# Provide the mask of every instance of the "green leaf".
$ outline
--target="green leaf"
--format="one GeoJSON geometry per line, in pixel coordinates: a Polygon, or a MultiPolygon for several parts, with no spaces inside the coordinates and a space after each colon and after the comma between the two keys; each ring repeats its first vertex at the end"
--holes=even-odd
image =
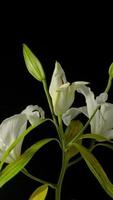
{"type": "MultiPolygon", "coordinates": [[[[79,132],[83,127],[83,124],[78,120],[72,120],[70,123],[70,124],[67,128],[65,132],[65,143],[68,144],[79,132]]],[[[71,146],[68,146],[70,147],[68,148],[66,153],[67,155],[67,159],[69,160],[74,156],[78,154],[79,152],[75,147],[71,146]]],[[[82,140],[80,140],[77,142],[81,144],[82,142],[82,140]]]]}
{"type": "Polygon", "coordinates": [[[109,141],[110,143],[110,140],[105,137],[101,135],[97,134],[87,133],[89,134],[80,135],[78,139],[94,139],[99,142],[102,141],[109,141]]]}
{"type": "Polygon", "coordinates": [[[108,148],[112,150],[113,150],[113,144],[100,143],[99,143],[95,144],[95,145],[91,147],[90,151],[93,151],[96,147],[101,146],[108,148]]]}
{"type": "Polygon", "coordinates": [[[78,134],[83,127],[83,124],[78,120],[72,120],[69,125],[66,129],[65,134],[65,141],[66,145],[78,134]]]}
{"type": "Polygon", "coordinates": [[[55,139],[49,138],[51,139],[45,139],[41,140],[34,144],[25,151],[22,155],[18,157],[18,159],[14,161],[9,164],[1,171],[0,176],[0,187],[1,187],[12,178],[23,169],[32,158],[36,152],[46,144],[51,141],[55,139]]]}
{"type": "Polygon", "coordinates": [[[30,196],[29,200],[45,200],[45,199],[47,195],[48,189],[48,185],[43,185],[41,186],[35,190],[31,196],[30,196]]]}
{"type": "Polygon", "coordinates": [[[25,43],[24,45],[23,43],[23,53],[25,62],[28,70],[31,75],[38,80],[41,81],[45,79],[45,74],[42,66],[39,60],[38,59],[32,52],[25,43]]]}
{"type": "Polygon", "coordinates": [[[79,144],[76,143],[72,145],[75,146],[81,154],[81,155],[85,161],[91,171],[96,178],[99,182],[100,184],[106,192],[112,199],[113,197],[113,185],[108,178],[105,172],[100,164],[93,154],[91,153],[90,152],[88,149],[83,146],[79,144]]]}
{"type": "Polygon", "coordinates": [[[34,129],[38,126],[47,121],[48,120],[50,119],[41,119],[39,123],[38,121],[38,124],[31,126],[24,131],[23,133],[18,136],[18,137],[9,147],[4,153],[1,160],[0,165],[0,169],[1,169],[6,159],[11,151],[22,139],[34,129]]]}

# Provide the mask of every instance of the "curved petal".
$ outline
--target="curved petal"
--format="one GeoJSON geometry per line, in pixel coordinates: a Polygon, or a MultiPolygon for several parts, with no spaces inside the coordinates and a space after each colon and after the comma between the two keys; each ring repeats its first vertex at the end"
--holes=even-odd
{"type": "MultiPolygon", "coordinates": [[[[0,153],[0,159],[1,157],[3,152],[6,151],[6,150],[15,140],[26,128],[27,124],[27,120],[25,114],[18,114],[16,115],[15,115],[11,117],[6,119],[1,123],[0,128],[0,146],[1,152],[0,150],[1,155],[0,153]]],[[[21,148],[23,140],[11,151],[11,152],[6,161],[6,162],[10,162],[14,159],[19,156],[21,152],[21,148]]]]}
{"type": "Polygon", "coordinates": [[[88,83],[86,82],[75,82],[71,84],[68,82],[60,86],[57,90],[57,94],[56,101],[54,105],[54,108],[56,115],[65,113],[70,107],[74,101],[75,95],[75,90],[76,90],[82,86],[83,85],[88,83]]]}
{"type": "Polygon", "coordinates": [[[49,92],[52,98],[54,99],[54,96],[57,89],[63,84],[67,82],[64,70],[62,68],[59,62],[58,63],[56,60],[55,67],[52,77],[49,89],[49,92]]]}
{"type": "Polygon", "coordinates": [[[97,103],[94,97],[94,93],[92,92],[90,88],[84,85],[77,90],[77,91],[82,94],[83,94],[86,100],[87,107],[89,118],[91,117],[97,106],[97,103]]]}
{"type": "Polygon", "coordinates": [[[84,107],[74,108],[73,107],[68,110],[62,115],[62,119],[65,125],[68,126],[70,124],[71,120],[73,120],[76,116],[77,118],[77,114],[78,116],[81,112],[82,113],[86,115],[88,118],[87,107],[86,106],[82,106],[84,107]]]}
{"type": "MultiPolygon", "coordinates": [[[[90,88],[84,85],[77,90],[77,91],[84,95],[85,97],[86,102],[87,106],[87,109],[89,118],[91,117],[97,107],[98,103],[97,105],[97,102],[94,97],[94,93],[90,90],[90,88]]],[[[95,115],[91,121],[91,132],[97,133],[98,131],[98,126],[100,115],[100,114],[99,110],[98,110],[95,115]]]]}
{"type": "Polygon", "coordinates": [[[24,113],[26,115],[27,119],[30,123],[32,125],[36,124],[39,120],[40,119],[44,119],[45,117],[45,116],[44,112],[42,108],[36,105],[30,105],[26,107],[26,109],[21,113],[24,113]]]}
{"type": "Polygon", "coordinates": [[[59,88],[56,92],[57,93],[57,97],[54,105],[54,110],[56,115],[65,113],[69,108],[72,104],[74,100],[74,90],[70,87],[70,83],[66,82],[68,83],[64,84],[60,87],[59,88]]]}
{"type": "Polygon", "coordinates": [[[73,82],[72,85],[73,89],[76,90],[80,88],[84,85],[89,84],[89,82],[81,81],[75,81],[77,82],[73,82]]]}
{"type": "Polygon", "coordinates": [[[106,103],[102,105],[100,111],[102,115],[103,125],[103,130],[106,130],[104,131],[109,130],[113,128],[113,104],[109,103],[106,103]]]}
{"type": "Polygon", "coordinates": [[[96,97],[96,100],[97,104],[101,104],[100,105],[106,102],[108,98],[108,94],[104,92],[105,93],[101,93],[100,95],[96,97]]]}

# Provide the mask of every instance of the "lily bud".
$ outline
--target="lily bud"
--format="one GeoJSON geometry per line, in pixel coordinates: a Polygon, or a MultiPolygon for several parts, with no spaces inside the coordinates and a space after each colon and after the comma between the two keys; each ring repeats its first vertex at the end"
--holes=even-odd
{"type": "Polygon", "coordinates": [[[32,52],[25,43],[24,45],[23,43],[23,54],[26,66],[30,74],[39,81],[41,81],[45,79],[45,74],[42,66],[39,60],[38,59],[32,52]]]}
{"type": "Polygon", "coordinates": [[[112,63],[109,68],[109,74],[112,79],[113,77],[113,63],[112,63]]]}

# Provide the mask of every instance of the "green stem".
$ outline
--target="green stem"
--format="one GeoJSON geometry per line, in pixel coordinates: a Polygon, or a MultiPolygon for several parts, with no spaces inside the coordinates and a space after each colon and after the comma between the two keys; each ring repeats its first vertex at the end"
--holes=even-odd
{"type": "Polygon", "coordinates": [[[62,115],[58,115],[58,118],[59,126],[62,134],[63,130],[62,117],[62,115]]]}
{"type": "Polygon", "coordinates": [[[56,118],[54,114],[53,106],[51,98],[49,94],[48,88],[47,85],[46,79],[44,79],[42,83],[43,83],[44,90],[46,95],[49,106],[53,119],[56,126],[57,128],[57,123],[56,118]]]}
{"type": "Polygon", "coordinates": [[[59,178],[55,191],[55,198],[56,200],[60,200],[61,193],[61,189],[64,176],[66,169],[65,152],[64,137],[63,128],[62,121],[62,117],[60,116],[58,116],[59,127],[54,113],[54,111],[52,101],[50,96],[49,93],[47,85],[46,80],[43,80],[43,85],[44,89],[47,99],[50,109],[55,125],[57,130],[60,141],[61,146],[60,144],[60,146],[62,150],[62,165],[60,174],[59,178]]]}
{"type": "Polygon", "coordinates": [[[51,188],[56,189],[56,185],[49,182],[36,177],[32,175],[24,168],[22,171],[22,173],[26,175],[27,177],[31,178],[31,179],[41,183],[42,184],[46,184],[51,187],[51,188]]]}
{"type": "Polygon", "coordinates": [[[58,119],[59,127],[57,131],[58,131],[60,141],[62,145],[63,151],[65,149],[64,144],[64,134],[62,120],[62,116],[60,115],[58,115],[58,119]]]}
{"type": "Polygon", "coordinates": [[[63,150],[62,157],[63,155],[62,160],[62,166],[59,178],[56,188],[55,195],[55,200],[60,200],[61,198],[61,190],[63,181],[67,166],[67,162],[65,154],[65,153],[63,150]]]}
{"type": "Polygon", "coordinates": [[[111,75],[108,80],[107,86],[105,90],[105,91],[107,94],[110,88],[112,83],[112,80],[111,75]]]}
{"type": "Polygon", "coordinates": [[[75,160],[70,162],[67,167],[68,168],[75,164],[79,162],[84,158],[80,157],[75,160]]]}
{"type": "Polygon", "coordinates": [[[66,171],[67,163],[65,151],[64,137],[63,126],[62,121],[62,117],[60,114],[58,117],[59,128],[58,126],[58,132],[60,140],[62,153],[62,163],[60,175],[58,181],[55,192],[55,200],[60,200],[61,196],[61,190],[64,176],[66,171]]]}

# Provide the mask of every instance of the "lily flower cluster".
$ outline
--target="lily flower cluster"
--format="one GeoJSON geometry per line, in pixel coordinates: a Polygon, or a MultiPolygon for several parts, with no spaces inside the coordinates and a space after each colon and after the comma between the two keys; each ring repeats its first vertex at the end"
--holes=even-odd
{"type": "MultiPolygon", "coordinates": [[[[108,194],[110,196],[113,198],[113,186],[100,164],[91,152],[101,141],[101,145],[105,146],[105,142],[110,143],[106,146],[110,149],[112,145],[113,133],[113,122],[112,118],[113,110],[113,104],[107,102],[108,98],[108,92],[111,86],[113,75],[113,64],[111,64],[109,71],[109,78],[107,87],[103,93],[96,97],[89,87],[89,83],[84,81],[79,81],[71,83],[67,81],[65,73],[59,62],[55,61],[55,68],[52,76],[50,85],[48,90],[46,80],[46,76],[44,71],[42,65],[38,59],[24,43],[23,52],[26,66],[28,70],[33,77],[39,81],[42,82],[50,109],[52,115],[52,119],[47,118],[46,119],[44,109],[37,105],[30,105],[26,108],[20,113],[6,119],[1,123],[0,128],[0,167],[1,171],[0,180],[0,186],[2,186],[18,173],[19,171],[23,171],[24,174],[30,177],[29,172],[25,168],[25,167],[35,153],[47,143],[53,140],[57,141],[59,145],[62,150],[62,164],[61,171],[59,177],[58,183],[55,185],[46,181],[37,178],[37,182],[38,181],[44,185],[40,187],[31,195],[30,200],[45,200],[49,186],[55,190],[55,200],[60,200],[61,194],[61,188],[66,169],[77,162],[76,158],[76,154],[80,153],[81,155],[80,159],[84,159],[87,165],[90,169],[101,185],[108,194]],[[43,140],[37,142],[26,150],[22,155],[21,150],[22,146],[25,136],[32,130],[38,126],[42,124],[47,120],[51,120],[51,121],[55,126],[58,133],[58,138],[47,138],[43,140]],[[72,107],[73,103],[76,98],[76,92],[84,96],[85,100],[85,105],[78,107],[72,107]],[[82,144],[82,140],[87,138],[93,140],[92,146],[88,149],[82,144]],[[87,122],[84,126],[80,121],[76,120],[78,115],[82,113],[87,117],[87,122]],[[85,132],[90,125],[90,134],[86,133],[85,132]],[[8,164],[4,170],[2,167],[4,162],[8,164]],[[76,159],[71,162],[72,157],[76,159]],[[13,172],[14,167],[16,172],[13,172]],[[30,125],[28,128],[28,121],[30,125]],[[12,170],[12,173],[8,172],[12,170]]],[[[36,180],[36,177],[33,179],[36,180]]]]}

